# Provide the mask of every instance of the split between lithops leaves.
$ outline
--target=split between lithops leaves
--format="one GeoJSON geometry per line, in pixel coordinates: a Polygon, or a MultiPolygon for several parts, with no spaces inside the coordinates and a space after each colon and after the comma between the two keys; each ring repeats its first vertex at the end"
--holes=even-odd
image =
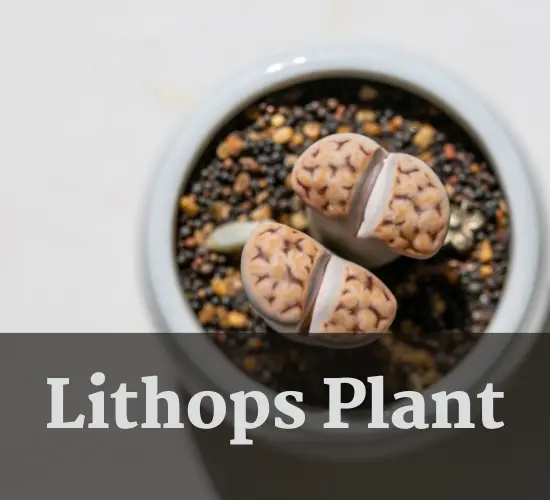
{"type": "Polygon", "coordinates": [[[388,330],[395,317],[397,305],[396,299],[385,285],[369,271],[332,253],[314,239],[299,231],[279,223],[265,222],[252,233],[243,250],[241,261],[241,275],[244,289],[252,306],[273,329],[299,342],[341,348],[355,347],[369,343],[388,330]]]}
{"type": "Polygon", "coordinates": [[[416,157],[401,153],[389,153],[373,140],[358,134],[346,133],[328,136],[314,143],[299,157],[294,166],[291,179],[294,190],[307,206],[312,235],[341,255],[371,268],[386,264],[400,256],[422,259],[430,258],[438,252],[443,244],[449,227],[450,205],[444,185],[430,167],[416,157]]]}

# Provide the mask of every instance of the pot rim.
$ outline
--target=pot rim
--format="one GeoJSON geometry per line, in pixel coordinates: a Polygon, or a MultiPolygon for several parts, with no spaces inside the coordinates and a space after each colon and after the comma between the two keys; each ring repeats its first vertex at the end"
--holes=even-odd
{"type": "MultiPolygon", "coordinates": [[[[327,77],[358,77],[391,84],[421,96],[441,107],[463,126],[485,153],[498,175],[509,202],[512,223],[510,261],[506,285],[492,320],[484,334],[464,359],[442,379],[422,393],[426,399],[426,418],[434,413],[435,407],[429,396],[438,391],[455,388],[471,391],[482,381],[490,382],[490,374],[511,346],[523,342],[523,352],[530,351],[536,337],[515,332],[541,332],[548,308],[548,267],[545,261],[547,245],[544,201],[534,183],[530,163],[518,142],[502,124],[502,120],[462,83],[453,76],[405,52],[378,46],[332,46],[296,49],[273,56],[250,66],[209,96],[189,114],[176,133],[155,171],[144,219],[142,248],[146,300],[162,331],[174,334],[175,343],[190,365],[186,385],[194,391],[212,387],[226,397],[233,392],[257,390],[267,395],[272,409],[275,392],[245,375],[204,335],[195,315],[186,302],[179,284],[174,252],[175,221],[177,204],[180,192],[200,155],[217,129],[237,112],[264,94],[308,80],[327,77]],[[203,366],[216,366],[206,371],[203,366]]],[[[328,418],[328,410],[304,409],[307,415],[304,425],[292,433],[285,433],[266,425],[253,431],[258,437],[276,436],[277,441],[331,440],[354,442],[359,437],[372,439],[385,438],[399,431],[390,425],[390,429],[369,429],[366,422],[349,419],[351,426],[343,432],[325,432],[322,425],[328,418]]],[[[390,406],[386,412],[391,413],[398,406],[390,406]]],[[[517,366],[521,359],[508,365],[517,366]]],[[[229,412],[226,419],[233,421],[229,412]]]]}

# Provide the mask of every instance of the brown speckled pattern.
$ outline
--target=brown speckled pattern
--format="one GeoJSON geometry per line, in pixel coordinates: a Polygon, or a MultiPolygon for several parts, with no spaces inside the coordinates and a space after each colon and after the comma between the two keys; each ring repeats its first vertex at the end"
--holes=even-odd
{"type": "Polygon", "coordinates": [[[448,197],[444,187],[432,169],[423,162],[416,158],[405,154],[397,154],[397,166],[393,181],[391,194],[382,219],[374,229],[374,235],[385,242],[395,251],[403,255],[414,258],[425,259],[430,257],[437,253],[443,244],[448,230],[450,207],[448,197]]]}
{"type": "Polygon", "coordinates": [[[366,172],[375,151],[382,148],[371,139],[357,134],[345,133],[327,137],[316,142],[303,153],[295,164],[292,174],[292,185],[294,190],[302,200],[312,208],[333,219],[344,218],[350,213],[350,202],[355,192],[359,181],[366,172]]]}
{"type": "Polygon", "coordinates": [[[323,247],[306,234],[279,223],[266,222],[251,235],[243,251],[241,268],[244,287],[248,297],[257,302],[256,306],[261,314],[282,324],[298,324],[302,319],[306,308],[308,295],[313,282],[312,277],[317,270],[317,264],[325,251],[323,247]]]}
{"type": "Polygon", "coordinates": [[[345,275],[339,299],[330,316],[322,326],[321,333],[342,334],[350,333],[354,334],[367,333],[382,333],[387,331],[395,318],[397,307],[397,301],[386,285],[370,272],[355,264],[347,263],[344,269],[345,275]]]}

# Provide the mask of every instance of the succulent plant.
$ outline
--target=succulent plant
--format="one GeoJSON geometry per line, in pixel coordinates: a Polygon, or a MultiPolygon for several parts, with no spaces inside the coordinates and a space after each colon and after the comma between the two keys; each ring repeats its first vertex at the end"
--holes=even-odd
{"type": "Polygon", "coordinates": [[[474,244],[474,232],[484,226],[485,219],[481,212],[471,210],[468,201],[464,200],[460,207],[452,206],[451,209],[449,224],[449,228],[444,244],[453,246],[458,251],[462,253],[470,251],[474,244]]]}
{"type": "Polygon", "coordinates": [[[310,225],[317,240],[295,229],[273,222],[263,223],[251,232],[242,253],[241,272],[244,289],[252,305],[272,328],[300,342],[343,348],[355,347],[370,342],[389,330],[396,315],[397,301],[385,284],[358,262],[373,266],[388,263],[400,256],[426,260],[437,253],[444,243],[450,223],[450,204],[445,188],[432,169],[419,159],[405,154],[387,152],[371,139],[358,134],[344,133],[326,137],[310,146],[297,160],[292,171],[292,185],[296,194],[307,204],[310,225]],[[324,241],[336,242],[337,251],[324,245],[324,241]],[[343,257],[350,254],[354,256],[350,261],[343,257]]]}

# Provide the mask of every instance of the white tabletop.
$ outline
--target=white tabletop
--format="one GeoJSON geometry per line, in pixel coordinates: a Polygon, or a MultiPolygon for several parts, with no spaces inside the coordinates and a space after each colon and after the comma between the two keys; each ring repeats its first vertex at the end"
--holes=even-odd
{"type": "Polygon", "coordinates": [[[455,72],[489,101],[512,126],[533,157],[543,183],[550,186],[550,169],[545,161],[550,117],[549,65],[544,63],[550,43],[550,3],[544,0],[463,0],[454,3],[437,0],[366,1],[362,0],[199,0],[50,0],[4,1],[0,6],[0,225],[2,236],[0,251],[0,331],[151,331],[151,322],[143,303],[139,281],[137,243],[142,202],[149,175],[171,131],[191,104],[206,96],[238,68],[270,53],[318,40],[386,43],[404,47],[455,72]]]}

